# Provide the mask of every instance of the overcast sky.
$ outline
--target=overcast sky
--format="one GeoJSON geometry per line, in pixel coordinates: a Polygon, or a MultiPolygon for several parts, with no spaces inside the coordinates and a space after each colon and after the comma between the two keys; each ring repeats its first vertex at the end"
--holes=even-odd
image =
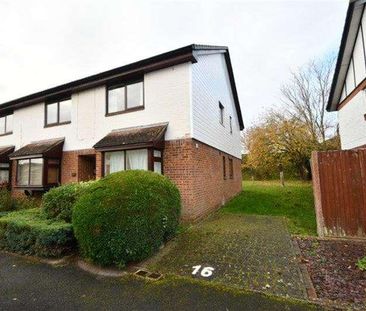
{"type": "Polygon", "coordinates": [[[250,126],[264,109],[279,102],[279,87],[288,77],[289,71],[302,65],[313,58],[320,58],[338,50],[347,7],[348,0],[336,0],[322,1],[318,0],[258,1],[158,1],[86,0],[70,1],[66,0],[38,1],[0,0],[0,103],[25,95],[164,52],[193,43],[223,45],[229,46],[235,76],[244,119],[246,126],[250,126]]]}

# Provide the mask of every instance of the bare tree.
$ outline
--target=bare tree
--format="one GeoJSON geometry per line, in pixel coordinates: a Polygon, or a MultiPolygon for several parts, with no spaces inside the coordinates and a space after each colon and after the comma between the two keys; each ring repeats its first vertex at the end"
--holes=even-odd
{"type": "Polygon", "coordinates": [[[315,142],[324,143],[330,130],[334,130],[336,125],[332,116],[325,111],[331,85],[331,80],[335,61],[334,57],[330,57],[322,61],[312,61],[295,72],[291,72],[291,77],[288,83],[284,84],[281,88],[282,100],[286,107],[287,113],[293,118],[305,123],[315,142]]]}

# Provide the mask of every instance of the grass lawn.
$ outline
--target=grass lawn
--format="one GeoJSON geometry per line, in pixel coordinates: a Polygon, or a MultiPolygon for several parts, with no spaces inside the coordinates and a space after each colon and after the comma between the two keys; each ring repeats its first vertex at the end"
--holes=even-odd
{"type": "Polygon", "coordinates": [[[316,221],[314,207],[314,202],[312,188],[312,184],[307,182],[293,181],[287,181],[285,187],[282,187],[278,181],[243,181],[243,192],[238,196],[225,205],[221,212],[226,213],[236,213],[279,216],[285,216],[288,220],[289,229],[292,234],[307,235],[316,235],[316,221]]]}

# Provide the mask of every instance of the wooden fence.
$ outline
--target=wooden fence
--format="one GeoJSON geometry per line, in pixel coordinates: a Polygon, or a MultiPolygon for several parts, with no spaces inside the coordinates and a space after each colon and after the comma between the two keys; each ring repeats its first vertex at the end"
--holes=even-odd
{"type": "Polygon", "coordinates": [[[338,151],[322,152],[312,152],[312,161],[313,184],[317,222],[317,228],[319,236],[324,237],[351,237],[366,238],[366,149],[361,149],[357,150],[338,151]]]}

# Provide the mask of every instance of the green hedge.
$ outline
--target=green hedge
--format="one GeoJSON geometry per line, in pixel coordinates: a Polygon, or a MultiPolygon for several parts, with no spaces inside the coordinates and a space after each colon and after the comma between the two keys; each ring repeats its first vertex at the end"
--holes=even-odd
{"type": "Polygon", "coordinates": [[[173,236],[178,228],[181,204],[179,191],[175,185],[167,178],[152,172],[144,171],[126,171],[112,174],[94,183],[80,198],[74,207],[72,221],[76,238],[82,255],[93,262],[103,265],[114,265],[122,266],[131,261],[140,261],[150,256],[167,240],[173,236]]]}
{"type": "Polygon", "coordinates": [[[83,191],[92,183],[90,181],[85,183],[74,183],[68,184],[54,188],[44,194],[43,199],[42,207],[45,217],[49,219],[62,220],[71,223],[72,209],[76,201],[83,191]]]}
{"type": "Polygon", "coordinates": [[[40,200],[35,198],[26,197],[22,197],[16,198],[12,197],[11,193],[8,189],[2,188],[0,190],[0,214],[6,212],[18,210],[34,208],[39,207],[40,203],[40,200]]]}
{"type": "Polygon", "coordinates": [[[35,255],[43,257],[58,257],[67,254],[74,250],[76,245],[71,224],[59,221],[57,222],[45,219],[40,209],[36,208],[8,213],[0,218],[0,248],[14,252],[30,255],[35,255]]]}

